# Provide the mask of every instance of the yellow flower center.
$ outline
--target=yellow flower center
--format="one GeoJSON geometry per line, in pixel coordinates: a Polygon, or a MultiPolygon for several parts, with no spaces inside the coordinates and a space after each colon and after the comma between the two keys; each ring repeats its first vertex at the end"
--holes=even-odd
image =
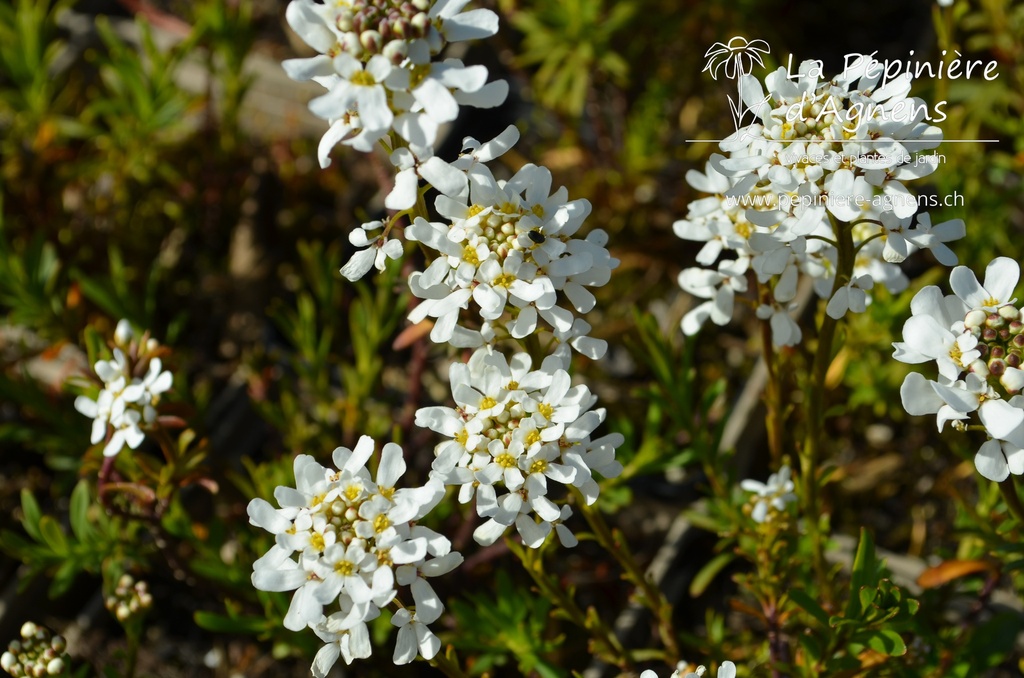
{"type": "Polygon", "coordinates": [[[354,574],[355,570],[355,564],[346,560],[340,560],[335,564],[334,569],[335,572],[343,576],[350,576],[354,574]]]}
{"type": "Polygon", "coordinates": [[[498,402],[493,398],[489,396],[485,396],[480,403],[480,409],[483,410],[493,408],[498,402]]]}
{"type": "Polygon", "coordinates": [[[495,457],[495,462],[504,468],[508,469],[516,467],[516,460],[510,453],[505,452],[495,457]]]}
{"type": "Polygon", "coordinates": [[[554,410],[553,406],[549,404],[545,403],[541,403],[538,407],[538,412],[546,419],[550,420],[553,414],[554,410]]]}
{"type": "Polygon", "coordinates": [[[325,547],[325,543],[324,538],[321,533],[314,533],[310,539],[311,546],[318,552],[323,552],[325,547]]]}
{"type": "Polygon", "coordinates": [[[386,499],[391,500],[396,490],[392,487],[379,487],[378,490],[380,495],[386,499]]]}
{"type": "Polygon", "coordinates": [[[462,259],[474,266],[478,266],[480,262],[475,248],[470,245],[466,245],[463,250],[462,259]]]}
{"type": "Polygon", "coordinates": [[[516,281],[516,277],[510,274],[503,273],[495,278],[492,283],[493,286],[507,288],[516,281]]]}
{"type": "Polygon", "coordinates": [[[468,434],[464,429],[455,435],[454,440],[461,445],[465,446],[468,440],[468,434]]]}
{"type": "Polygon", "coordinates": [[[479,214],[484,211],[485,207],[481,205],[475,204],[469,207],[467,211],[467,218],[473,217],[479,214]]]}
{"type": "Polygon", "coordinates": [[[373,520],[373,524],[375,532],[379,534],[386,530],[391,524],[389,520],[385,514],[380,514],[373,520]]]}
{"type": "Polygon", "coordinates": [[[547,470],[548,466],[548,461],[540,459],[533,462],[530,467],[530,474],[536,473],[543,474],[547,470]]]}
{"type": "Polygon", "coordinates": [[[541,435],[536,429],[531,431],[526,435],[525,440],[526,445],[529,446],[541,441],[541,435]]]}
{"type": "Polygon", "coordinates": [[[372,86],[377,84],[373,76],[368,71],[359,71],[350,78],[350,82],[353,84],[363,86],[372,86]]]}
{"type": "Polygon", "coordinates": [[[361,493],[362,487],[356,484],[352,484],[344,489],[343,495],[350,501],[354,501],[358,498],[361,493]]]}

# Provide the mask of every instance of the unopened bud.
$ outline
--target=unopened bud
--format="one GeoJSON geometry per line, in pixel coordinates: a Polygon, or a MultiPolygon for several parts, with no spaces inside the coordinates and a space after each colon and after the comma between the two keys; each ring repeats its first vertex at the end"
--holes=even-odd
{"type": "Polygon", "coordinates": [[[415,37],[422,37],[426,32],[430,24],[429,16],[425,13],[422,12],[412,17],[410,23],[412,28],[415,32],[415,37]]]}
{"type": "Polygon", "coordinates": [[[360,35],[360,44],[369,52],[375,54],[379,52],[383,45],[383,40],[380,32],[373,30],[365,30],[360,35]]]}
{"type": "Polygon", "coordinates": [[[1015,320],[1010,323],[1009,328],[1010,334],[1015,336],[1020,334],[1024,329],[1024,324],[1018,320],[1015,320]]]}
{"type": "Polygon", "coordinates": [[[11,668],[17,664],[17,660],[15,656],[10,652],[5,652],[0,658],[0,667],[5,671],[10,671],[11,668]]]}
{"type": "Polygon", "coordinates": [[[1014,352],[1010,352],[1006,357],[1006,362],[1009,367],[1019,368],[1021,363],[1021,354],[1014,352]]]}
{"type": "Polygon", "coordinates": [[[25,622],[21,628],[20,635],[26,640],[31,638],[36,635],[39,629],[33,622],[25,622]]]}
{"type": "Polygon", "coordinates": [[[1006,353],[1005,349],[1000,346],[996,346],[991,348],[990,357],[994,359],[1001,359],[1005,357],[1006,353]]]}
{"type": "Polygon", "coordinates": [[[59,675],[64,672],[64,661],[59,657],[51,660],[46,666],[46,673],[52,676],[59,675]]]}
{"type": "Polygon", "coordinates": [[[1006,320],[999,315],[995,313],[989,315],[986,319],[986,326],[990,328],[996,329],[1000,329],[1006,325],[1006,320]]]}
{"type": "Polygon", "coordinates": [[[66,649],[67,644],[65,639],[59,635],[55,635],[51,641],[51,646],[55,652],[59,653],[63,653],[66,649]]]}
{"type": "Polygon", "coordinates": [[[1007,320],[1018,320],[1020,316],[1019,310],[1009,303],[1000,307],[997,312],[1001,317],[1007,320]]]}
{"type": "Polygon", "coordinates": [[[122,319],[117,324],[114,335],[114,340],[117,345],[122,346],[127,346],[132,339],[133,333],[130,323],[126,319],[122,319]]]}
{"type": "Polygon", "coordinates": [[[1005,373],[1006,367],[1006,363],[1000,359],[991,359],[988,364],[989,371],[992,376],[1001,376],[1005,373]]]}
{"type": "Polygon", "coordinates": [[[385,45],[382,51],[383,56],[384,56],[395,65],[400,64],[406,56],[408,51],[408,47],[407,43],[401,40],[392,40],[385,45]]]}
{"type": "Polygon", "coordinates": [[[1004,327],[999,330],[998,333],[1001,340],[1005,341],[1009,340],[1010,336],[1010,332],[1008,328],[1004,327]]]}
{"type": "Polygon", "coordinates": [[[982,340],[988,342],[995,341],[998,336],[997,330],[990,327],[985,327],[982,332],[982,340]]]}
{"type": "Polygon", "coordinates": [[[977,359],[970,364],[968,368],[970,372],[976,374],[983,379],[988,377],[989,373],[989,369],[987,363],[981,359],[977,359]]]}

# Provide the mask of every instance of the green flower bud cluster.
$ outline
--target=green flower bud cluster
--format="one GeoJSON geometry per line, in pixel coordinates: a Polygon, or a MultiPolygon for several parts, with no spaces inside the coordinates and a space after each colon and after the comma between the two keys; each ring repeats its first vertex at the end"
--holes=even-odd
{"type": "Polygon", "coordinates": [[[143,613],[152,606],[152,597],[148,590],[148,584],[144,581],[135,581],[129,574],[124,574],[119,580],[114,592],[105,599],[105,606],[120,622],[124,622],[143,613]]]}
{"type": "Polygon", "coordinates": [[[64,676],[69,664],[66,652],[66,642],[60,635],[54,635],[47,629],[27,621],[22,627],[20,632],[21,640],[10,641],[7,650],[0,658],[0,667],[11,676],[22,677],[64,676]]]}
{"type": "Polygon", "coordinates": [[[964,322],[965,326],[978,340],[977,350],[981,353],[980,358],[971,364],[971,371],[1002,382],[1005,388],[1007,382],[1002,379],[1008,368],[1020,368],[1024,362],[1024,324],[1020,310],[1009,303],[998,308],[996,312],[989,312],[979,309],[972,310],[966,317],[964,322]]]}

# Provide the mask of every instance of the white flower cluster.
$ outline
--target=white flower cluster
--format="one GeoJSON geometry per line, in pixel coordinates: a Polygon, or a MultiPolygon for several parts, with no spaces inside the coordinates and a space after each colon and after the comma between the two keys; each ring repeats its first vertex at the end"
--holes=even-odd
{"type": "Polygon", "coordinates": [[[483,9],[461,12],[469,0],[347,0],[318,4],[311,0],[291,0],[285,18],[294,31],[319,54],[315,57],[285,60],[282,67],[295,80],[315,80],[329,91],[311,102],[310,109],[315,114],[332,122],[320,145],[320,165],[329,166],[329,152],[338,142],[366,152],[393,130],[423,159],[431,155],[439,126],[457,119],[459,106],[492,107],[504,102],[509,87],[503,80],[486,85],[487,71],[483,66],[466,67],[460,60],[431,61],[449,43],[495,35],[499,21],[493,11],[483,9]]]}
{"type": "MultiPolygon", "coordinates": [[[[282,67],[295,80],[315,80],[329,91],[311,102],[309,110],[331,123],[321,141],[318,154],[322,168],[330,164],[330,152],[338,143],[369,153],[379,143],[392,150],[391,161],[399,171],[394,188],[384,204],[391,210],[405,210],[416,204],[420,176],[438,186],[459,173],[433,154],[440,126],[456,120],[461,105],[487,109],[501,104],[508,94],[508,84],[503,80],[487,83],[488,72],[485,66],[466,66],[458,59],[433,60],[448,43],[494,36],[498,25],[497,14],[487,9],[462,10],[469,0],[342,0],[320,4],[310,0],[290,0],[285,16],[293,30],[319,54],[315,57],[285,60],[282,67]]],[[[390,226],[378,221],[365,224],[349,233],[351,243],[362,248],[341,271],[350,281],[360,279],[373,267],[382,271],[388,260],[402,257],[402,242],[389,239],[390,226]],[[383,233],[370,238],[369,232],[384,227],[383,233]]]]}
{"type": "Polygon", "coordinates": [[[789,317],[800,273],[812,278],[817,295],[830,300],[825,311],[836,320],[850,311],[862,312],[870,299],[869,291],[877,283],[896,293],[909,284],[897,265],[916,249],[930,249],[941,264],[954,265],[957,258],[945,244],[965,235],[962,219],[932,226],[927,213],[916,216],[918,201],[903,183],[932,173],[937,165],[936,155],[923,153],[941,142],[941,130],[925,123],[926,107],[923,101],[909,96],[909,73],[879,86],[880,71],[868,71],[867,56],[845,68],[843,75],[827,81],[819,80],[818,62],[804,62],[795,80],[782,68],[766,76],[767,95],[757,79],[747,74],[739,80],[740,98],[757,121],[738,130],[720,143],[725,155],[713,154],[703,174],[692,169],[687,175],[688,184],[709,195],[689,204],[687,217],[673,224],[679,238],[706,243],[696,259],[702,267],[684,270],[678,279],[684,291],[706,300],[683,318],[683,332],[693,335],[708,318],[722,326],[731,319],[735,294],[747,292],[747,273],[752,271],[771,294],[760,300],[757,316],[770,322],[775,345],[795,345],[802,339],[799,327],[789,317]],[[852,274],[833,292],[838,261],[837,231],[850,227],[855,251],[852,274]],[[731,256],[719,262],[719,256],[727,250],[731,256]]]}
{"type": "Polygon", "coordinates": [[[585,385],[572,386],[568,371],[568,349],[563,348],[545,359],[539,370],[532,370],[528,353],[515,354],[510,360],[487,346],[475,351],[468,363],[454,363],[450,370],[450,380],[456,407],[425,407],[416,412],[416,424],[431,429],[451,439],[437,445],[432,476],[448,485],[460,485],[459,501],[466,504],[476,497],[476,511],[487,520],[474,531],[474,539],[485,546],[496,541],[513,523],[527,547],[538,548],[554,529],[563,545],[573,547],[578,541],[564,523],[573,513],[568,505],[558,506],[548,497],[549,481],[579,488],[589,505],[597,499],[600,489],[593,476],[595,471],[605,477],[617,477],[623,468],[615,459],[615,447],[623,443],[623,435],[615,433],[591,440],[591,434],[605,419],[605,409],[590,410],[597,401],[585,385]]]}
{"type": "MultiPolygon", "coordinates": [[[[684,662],[680,662],[679,666],[668,678],[704,678],[707,672],[706,668],[702,665],[697,667],[695,671],[683,673],[689,667],[684,662]]],[[[736,674],[736,668],[734,663],[730,661],[724,661],[721,664],[717,673],[717,678],[735,678],[736,674]]],[[[652,670],[646,670],[641,673],[640,678],[658,678],[657,673],[652,670]]]]}
{"type": "Polygon", "coordinates": [[[754,493],[751,516],[756,523],[763,523],[770,520],[774,515],[784,512],[788,504],[796,501],[797,497],[794,493],[794,483],[791,478],[791,468],[787,465],[783,465],[779,471],[770,475],[766,483],[750,479],[741,481],[741,490],[754,493]]]}
{"type": "Polygon", "coordinates": [[[900,388],[903,407],[912,415],[935,414],[940,432],[948,421],[958,430],[965,431],[972,414],[976,414],[988,438],[974,457],[979,474],[990,480],[1003,481],[1011,474],[1024,475],[1024,371],[1020,368],[1024,355],[1024,316],[1013,295],[1020,273],[1018,262],[1006,257],[998,257],[987,266],[984,284],[979,283],[974,273],[965,267],[957,267],[951,272],[950,285],[955,294],[944,296],[936,286],[924,287],[911,302],[912,317],[903,326],[903,342],[894,342],[894,358],[906,363],[917,364],[935,361],[939,372],[937,381],[928,380],[918,372],[909,374],[900,388]]]}
{"type": "Polygon", "coordinates": [[[145,437],[142,426],[154,424],[157,417],[156,407],[162,394],[172,388],[173,374],[162,370],[162,360],[156,354],[159,350],[159,343],[149,337],[144,343],[135,342],[130,324],[122,319],[117,326],[114,337],[113,360],[98,360],[93,369],[103,386],[95,399],[84,396],[77,397],[73,406],[82,414],[94,419],[90,441],[94,445],[106,440],[103,455],[109,457],[117,455],[126,444],[132,449],[138,449],[145,437]]]}
{"type": "Polygon", "coordinates": [[[275,545],[253,565],[252,584],[265,591],[295,591],[283,625],[294,632],[309,627],[326,643],[316,656],[312,669],[317,678],[325,677],[340,656],[347,663],[372,654],[367,622],[379,616],[381,608],[396,600],[398,586],[409,586],[415,607],[400,604],[390,623],[400,628],[393,658],[396,664],[410,663],[418,654],[429,660],[435,656],[441,643],[427,625],[439,619],[445,607],[426,578],[446,574],[461,564],[463,557],[452,550],[449,539],[417,523],[445,495],[442,485],[434,480],[421,487],[396,489],[395,485],[407,469],[401,448],[392,442],[383,447],[375,479],[365,467],[375,450],[374,440],[363,435],[353,450],[339,447],[332,455],[336,469],[326,468],[306,454],[294,460],[296,488],[280,486],[273,493],[281,509],[258,497],[248,504],[249,522],[275,535],[275,545]]]}
{"type": "Polygon", "coordinates": [[[422,243],[439,254],[424,271],[412,274],[409,285],[414,295],[422,300],[409,316],[412,322],[435,318],[430,339],[440,343],[449,342],[458,347],[479,347],[504,337],[521,339],[537,331],[541,319],[549,326],[557,341],[566,343],[594,360],[606,353],[606,342],[588,337],[592,326],[559,303],[561,294],[571,308],[580,313],[590,312],[597,300],[587,288],[605,285],[619,262],[606,250],[607,233],[597,228],[583,238],[575,237],[592,208],[586,199],[569,201],[565,187],[551,193],[552,176],[548,169],[527,163],[507,181],[495,179],[483,162],[504,153],[518,138],[516,127],[509,127],[501,136],[486,145],[467,138],[463,155],[452,166],[465,173],[461,182],[450,182],[454,191],[442,185],[434,207],[447,222],[430,222],[419,217],[406,231],[408,238],[422,243]],[[472,304],[476,309],[473,328],[459,325],[459,312],[472,304]]]}

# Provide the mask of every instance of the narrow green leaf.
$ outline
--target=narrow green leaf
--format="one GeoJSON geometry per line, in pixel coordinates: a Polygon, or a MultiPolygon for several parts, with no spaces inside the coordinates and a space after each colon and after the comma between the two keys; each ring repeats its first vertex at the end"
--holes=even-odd
{"type": "Polygon", "coordinates": [[[829,625],[829,615],[818,603],[818,602],[802,589],[793,589],[789,591],[789,597],[801,608],[817,620],[822,626],[827,628],[829,625]]]}
{"type": "Polygon", "coordinates": [[[37,541],[42,541],[42,536],[39,528],[39,524],[41,517],[41,511],[31,491],[24,487],[21,492],[21,502],[23,515],[22,522],[24,529],[31,537],[37,541]]]}
{"type": "Polygon", "coordinates": [[[209,631],[220,633],[258,634],[268,631],[270,622],[266,618],[249,616],[231,617],[211,612],[197,611],[194,615],[194,620],[199,627],[209,631]]]}
{"type": "Polygon", "coordinates": [[[88,483],[81,479],[74,489],[71,495],[69,510],[69,516],[72,532],[79,541],[88,540],[92,535],[92,530],[87,515],[91,500],[88,483]]]}
{"type": "Polygon", "coordinates": [[[845,615],[847,619],[859,618],[861,611],[859,591],[865,586],[876,584],[876,569],[875,548],[871,534],[866,528],[862,528],[859,542],[853,565],[849,597],[845,615]]]}
{"type": "Polygon", "coordinates": [[[694,577],[689,588],[690,595],[694,597],[700,596],[714,579],[735,557],[734,553],[729,552],[720,554],[707,563],[694,577]]]}
{"type": "Polygon", "coordinates": [[[66,536],[63,530],[57,521],[51,516],[43,516],[39,521],[39,530],[42,536],[43,540],[57,556],[63,557],[67,557],[70,552],[66,536]]]}

